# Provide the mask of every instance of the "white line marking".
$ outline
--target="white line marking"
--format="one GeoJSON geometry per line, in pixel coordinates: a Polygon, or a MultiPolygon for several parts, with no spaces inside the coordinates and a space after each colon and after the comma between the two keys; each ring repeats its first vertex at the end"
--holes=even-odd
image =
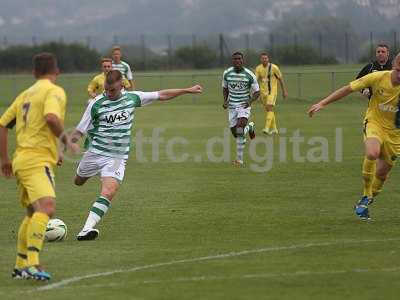
{"type": "Polygon", "coordinates": [[[323,247],[344,244],[342,245],[347,245],[365,243],[387,242],[394,241],[399,241],[400,238],[391,238],[387,239],[376,239],[355,241],[353,240],[347,240],[318,243],[312,243],[295,245],[285,246],[271,247],[227,253],[201,257],[184,259],[158,263],[135,267],[127,269],[121,269],[98,273],[90,274],[68,278],[36,289],[36,291],[52,290],[58,288],[83,280],[100,277],[104,277],[120,273],[126,273],[135,272],[148,269],[153,269],[166,266],[196,262],[228,258],[252,254],[282,251],[304,249],[314,247],[323,247]]]}

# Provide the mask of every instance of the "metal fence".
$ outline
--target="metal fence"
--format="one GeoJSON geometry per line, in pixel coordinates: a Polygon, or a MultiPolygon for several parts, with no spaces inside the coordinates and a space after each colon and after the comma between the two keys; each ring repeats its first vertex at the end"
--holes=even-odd
{"type": "Polygon", "coordinates": [[[119,44],[129,48],[129,56],[139,59],[146,67],[146,61],[151,59],[151,55],[164,55],[168,60],[176,49],[183,46],[189,46],[193,47],[200,44],[206,45],[221,57],[228,57],[233,50],[241,50],[246,52],[266,50],[273,54],[279,47],[289,45],[296,47],[307,45],[312,47],[319,57],[332,56],[344,63],[354,63],[365,57],[373,57],[376,44],[384,42],[388,44],[394,53],[399,50],[398,34],[396,30],[384,32],[374,32],[364,33],[344,32],[329,35],[318,32],[303,34],[298,33],[290,34],[259,33],[255,34],[244,34],[236,36],[221,34],[202,35],[198,34],[176,35],[167,34],[113,35],[83,36],[76,35],[66,36],[0,36],[0,50],[13,45],[36,45],[46,42],[53,41],[70,43],[75,42],[97,49],[101,52],[106,52],[114,45],[119,44]]]}
{"type": "MultiPolygon", "coordinates": [[[[325,96],[332,91],[354,79],[359,70],[358,69],[332,70],[325,69],[317,70],[283,70],[284,77],[289,93],[289,98],[308,100],[313,100],[325,96]]],[[[204,93],[202,97],[202,102],[218,102],[222,99],[221,84],[222,71],[212,71],[214,72],[194,73],[190,72],[186,73],[138,73],[135,77],[135,82],[138,90],[148,91],[157,90],[174,87],[182,87],[194,84],[201,84],[204,89],[204,93]]],[[[29,75],[0,75],[0,88],[2,95],[0,106],[9,104],[15,97],[19,93],[33,83],[34,79],[29,75]]],[[[82,101],[87,98],[87,84],[94,74],[65,74],[60,77],[59,84],[65,88],[70,99],[75,100],[82,101]]],[[[198,97],[192,97],[194,101],[198,97]]]]}

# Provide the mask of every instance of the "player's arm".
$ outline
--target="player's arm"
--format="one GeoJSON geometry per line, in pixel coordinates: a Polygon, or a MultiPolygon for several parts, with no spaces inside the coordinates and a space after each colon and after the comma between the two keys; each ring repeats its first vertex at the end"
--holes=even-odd
{"type": "Polygon", "coordinates": [[[17,105],[18,97],[9,108],[5,112],[0,119],[0,155],[1,169],[4,176],[8,178],[12,176],[12,164],[9,158],[8,153],[8,129],[13,128],[16,123],[17,105]]]}
{"type": "Polygon", "coordinates": [[[137,107],[146,106],[153,102],[157,100],[162,101],[166,101],[177,97],[181,95],[188,94],[197,94],[202,93],[202,88],[200,85],[196,85],[188,88],[178,89],[168,89],[162,90],[155,92],[145,92],[139,91],[129,92],[135,94],[140,97],[140,101],[136,102],[135,105],[137,107]]]}
{"type": "Polygon", "coordinates": [[[225,73],[224,71],[222,82],[223,101],[223,105],[222,105],[225,110],[228,106],[229,100],[228,102],[229,93],[228,84],[225,78],[226,71],[225,73]]]}
{"type": "Polygon", "coordinates": [[[243,106],[246,108],[250,106],[251,106],[251,104],[259,98],[260,94],[260,88],[257,80],[255,76],[256,75],[252,75],[252,79],[251,86],[250,90],[253,92],[250,97],[250,98],[246,104],[243,106]]]}
{"type": "Polygon", "coordinates": [[[60,88],[55,88],[49,92],[44,103],[43,116],[47,125],[54,136],[58,138],[62,144],[62,146],[59,150],[58,156],[59,156],[57,164],[61,165],[63,161],[63,154],[70,146],[68,135],[64,133],[64,126],[63,121],[65,112],[66,100],[66,96],[64,91],[60,88]]]}
{"type": "Polygon", "coordinates": [[[283,76],[278,66],[274,65],[273,64],[274,70],[274,75],[278,81],[282,92],[282,97],[285,98],[289,95],[288,94],[284,80],[283,76]]]}
{"type": "Polygon", "coordinates": [[[134,90],[135,88],[134,82],[133,79],[132,80],[128,80],[130,85],[129,88],[129,90],[134,90]]]}
{"type": "Polygon", "coordinates": [[[126,77],[129,82],[130,86],[128,89],[129,90],[134,90],[133,74],[131,69],[129,65],[127,63],[127,68],[126,77]]]}
{"type": "Polygon", "coordinates": [[[195,85],[193,86],[188,88],[178,89],[169,89],[161,90],[158,92],[160,101],[166,101],[185,94],[198,94],[202,93],[203,89],[200,85],[195,85]]]}
{"type": "Polygon", "coordinates": [[[228,102],[229,90],[227,87],[223,87],[223,107],[225,110],[228,106],[228,102]]]}
{"type": "Polygon", "coordinates": [[[4,127],[5,126],[0,125],[0,151],[1,169],[4,176],[8,178],[12,176],[12,165],[8,155],[8,128],[4,127]]]}
{"type": "Polygon", "coordinates": [[[73,154],[78,154],[80,151],[79,141],[87,132],[92,123],[92,116],[91,112],[95,101],[91,101],[88,105],[79,123],[76,128],[69,137],[71,144],[71,148],[70,148],[73,154]]]}
{"type": "Polygon", "coordinates": [[[333,102],[337,101],[345,97],[353,92],[352,87],[351,89],[350,85],[347,85],[343,87],[330,94],[330,95],[323,99],[319,102],[313,105],[312,105],[308,111],[309,116],[312,117],[315,113],[319,111],[329,104],[333,102]]]}
{"type": "Polygon", "coordinates": [[[347,85],[337,90],[319,102],[311,106],[308,111],[310,118],[317,112],[322,109],[327,105],[331,103],[339,100],[345,97],[355,91],[359,91],[368,87],[371,87],[376,81],[380,79],[380,72],[375,72],[377,73],[372,73],[351,82],[347,85]]]}
{"type": "Polygon", "coordinates": [[[91,98],[95,98],[97,94],[96,95],[97,84],[94,79],[92,80],[91,80],[88,86],[87,91],[89,95],[91,98]]]}
{"type": "Polygon", "coordinates": [[[289,95],[288,94],[285,83],[283,77],[283,76],[279,78],[278,77],[278,81],[280,85],[282,93],[282,97],[285,98],[289,95]]]}

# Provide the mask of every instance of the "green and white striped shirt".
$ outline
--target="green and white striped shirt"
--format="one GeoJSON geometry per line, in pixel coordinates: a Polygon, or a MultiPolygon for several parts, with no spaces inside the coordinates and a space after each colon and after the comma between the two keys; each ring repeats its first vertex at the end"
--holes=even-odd
{"type": "Polygon", "coordinates": [[[133,80],[133,75],[130,67],[129,64],[123,61],[119,61],[121,62],[117,64],[113,61],[112,62],[112,68],[113,70],[117,70],[121,72],[124,78],[128,79],[129,80],[133,80]]]}
{"type": "Polygon", "coordinates": [[[228,88],[229,94],[228,96],[229,108],[234,108],[242,105],[249,101],[251,97],[250,92],[255,92],[259,91],[259,86],[255,74],[250,70],[246,68],[242,68],[242,70],[238,72],[235,71],[234,67],[229,67],[231,68],[226,69],[223,74],[222,87],[228,88]]]}
{"type": "Polygon", "coordinates": [[[135,108],[147,105],[159,98],[159,92],[128,92],[124,91],[118,99],[114,100],[109,100],[105,94],[100,95],[90,102],[81,120],[76,129],[83,134],[87,134],[88,142],[88,151],[93,153],[116,158],[127,159],[131,148],[131,136],[134,118],[135,108]]]}

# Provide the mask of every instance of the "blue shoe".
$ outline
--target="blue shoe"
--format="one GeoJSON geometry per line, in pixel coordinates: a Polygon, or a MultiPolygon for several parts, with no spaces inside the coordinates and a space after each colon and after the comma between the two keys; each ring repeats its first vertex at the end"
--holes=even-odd
{"type": "Polygon", "coordinates": [[[51,275],[48,273],[42,270],[41,270],[34,266],[33,266],[25,268],[21,272],[23,278],[29,279],[33,279],[39,281],[48,281],[51,279],[51,275]]]}
{"type": "Polygon", "coordinates": [[[367,196],[363,196],[354,207],[354,210],[357,216],[362,220],[366,220],[370,219],[368,206],[371,204],[372,204],[373,200],[372,198],[368,198],[367,196]]]}

